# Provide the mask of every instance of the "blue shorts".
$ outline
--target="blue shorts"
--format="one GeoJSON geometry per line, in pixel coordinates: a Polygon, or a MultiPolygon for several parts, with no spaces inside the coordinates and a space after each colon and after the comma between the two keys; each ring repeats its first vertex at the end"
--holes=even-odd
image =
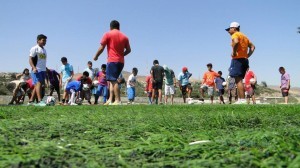
{"type": "Polygon", "coordinates": [[[123,63],[117,62],[109,62],[108,64],[107,62],[106,75],[106,80],[109,81],[117,81],[118,78],[123,69],[124,65],[123,63]]]}
{"type": "Polygon", "coordinates": [[[127,87],[127,92],[128,100],[132,100],[133,101],[135,97],[135,88],[133,87],[129,87],[128,89],[127,87]]]}
{"type": "Polygon", "coordinates": [[[244,78],[247,70],[249,67],[249,63],[248,59],[244,58],[240,58],[242,59],[232,59],[231,64],[229,70],[229,76],[234,77],[240,77],[244,78]]]}
{"type": "Polygon", "coordinates": [[[46,74],[46,72],[45,71],[41,71],[41,72],[34,73],[34,72],[31,73],[32,81],[33,85],[36,85],[39,81],[41,84],[45,84],[46,74]]]}

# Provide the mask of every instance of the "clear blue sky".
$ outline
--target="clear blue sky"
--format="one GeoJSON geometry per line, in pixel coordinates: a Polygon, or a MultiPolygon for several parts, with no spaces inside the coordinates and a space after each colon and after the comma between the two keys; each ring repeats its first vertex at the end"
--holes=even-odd
{"type": "MultiPolygon", "coordinates": [[[[166,64],[178,74],[183,66],[187,66],[192,73],[194,78],[201,78],[206,69],[206,63],[213,63],[213,70],[222,70],[225,77],[230,64],[231,44],[230,37],[225,30],[233,20],[239,22],[241,26],[241,31],[247,35],[256,46],[256,51],[250,59],[250,66],[258,76],[258,82],[265,81],[269,84],[278,85],[280,81],[279,66],[284,66],[291,76],[292,80],[292,86],[299,86],[300,78],[300,57],[300,34],[297,34],[297,29],[300,25],[299,17],[300,13],[300,0],[254,0],[250,1],[224,0],[213,0],[209,1],[191,0],[186,1],[178,0],[151,0],[146,1],[136,0],[89,0],[85,1],[73,0],[52,0],[44,1],[32,0],[28,1],[16,0],[1,2],[0,11],[0,58],[2,62],[0,68],[1,72],[7,71],[12,72],[21,71],[25,67],[29,67],[28,59],[30,48],[36,44],[36,36],[41,33],[47,35],[48,39],[46,47],[48,55],[48,67],[56,69],[61,66],[60,59],[63,55],[67,57],[76,70],[82,71],[86,66],[87,61],[91,61],[99,46],[99,42],[103,34],[109,30],[109,24],[111,20],[116,19],[121,23],[121,30],[129,37],[132,49],[132,53],[127,57],[124,70],[130,71],[134,67],[138,68],[140,74],[148,74],[150,68],[154,59],[158,59],[161,65],[166,64]]],[[[94,65],[98,67],[106,61],[106,50],[94,65]]]]}

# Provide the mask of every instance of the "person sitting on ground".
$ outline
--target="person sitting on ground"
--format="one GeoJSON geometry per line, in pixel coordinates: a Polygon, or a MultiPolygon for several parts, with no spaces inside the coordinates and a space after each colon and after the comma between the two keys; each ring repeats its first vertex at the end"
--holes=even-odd
{"type": "Polygon", "coordinates": [[[15,81],[11,81],[9,84],[9,87],[14,88],[13,90],[13,94],[12,98],[8,104],[9,105],[13,105],[15,101],[15,104],[20,104],[21,101],[22,103],[22,98],[24,94],[25,96],[25,92],[21,86],[20,88],[20,81],[18,80],[13,80],[15,81]]]}
{"type": "Polygon", "coordinates": [[[20,80],[14,83],[16,84],[14,91],[13,89],[13,97],[9,103],[7,104],[12,105],[14,101],[16,104],[23,103],[24,99],[22,97],[26,98],[25,97],[24,95],[25,95],[27,88],[27,81],[32,78],[31,77],[29,71],[29,69],[25,68],[22,74],[17,74],[15,78],[20,80]]]}
{"type": "Polygon", "coordinates": [[[24,69],[22,74],[18,74],[16,75],[16,79],[18,79],[19,77],[20,83],[21,84],[23,83],[26,84],[26,81],[30,79],[31,79],[30,72],[29,74],[29,69],[26,68],[24,69]]]}

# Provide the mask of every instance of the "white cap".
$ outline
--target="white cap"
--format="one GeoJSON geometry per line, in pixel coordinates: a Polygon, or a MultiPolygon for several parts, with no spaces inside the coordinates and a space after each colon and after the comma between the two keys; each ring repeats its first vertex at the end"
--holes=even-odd
{"type": "Polygon", "coordinates": [[[239,28],[240,26],[241,25],[237,22],[232,22],[229,27],[230,28],[224,29],[227,31],[231,30],[229,29],[232,28],[239,28]]]}

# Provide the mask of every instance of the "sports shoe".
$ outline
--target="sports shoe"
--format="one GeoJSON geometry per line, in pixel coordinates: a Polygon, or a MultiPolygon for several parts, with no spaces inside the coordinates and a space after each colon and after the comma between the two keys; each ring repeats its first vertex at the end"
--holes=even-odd
{"type": "Polygon", "coordinates": [[[78,105],[78,104],[71,102],[70,105],[72,106],[76,105],[74,106],[78,105]]]}
{"type": "Polygon", "coordinates": [[[120,102],[113,102],[115,103],[110,103],[110,105],[122,105],[122,103],[120,102]]]}
{"type": "Polygon", "coordinates": [[[102,105],[111,105],[111,103],[112,102],[108,101],[107,102],[102,105]]]}
{"type": "Polygon", "coordinates": [[[35,104],[35,106],[39,106],[43,107],[47,105],[44,101],[40,101],[39,103],[35,104]]]}
{"type": "Polygon", "coordinates": [[[234,103],[235,104],[240,105],[244,105],[248,104],[246,100],[240,100],[234,103]]]}
{"type": "Polygon", "coordinates": [[[33,102],[28,102],[27,105],[30,106],[35,105],[35,103],[33,102]]]}

